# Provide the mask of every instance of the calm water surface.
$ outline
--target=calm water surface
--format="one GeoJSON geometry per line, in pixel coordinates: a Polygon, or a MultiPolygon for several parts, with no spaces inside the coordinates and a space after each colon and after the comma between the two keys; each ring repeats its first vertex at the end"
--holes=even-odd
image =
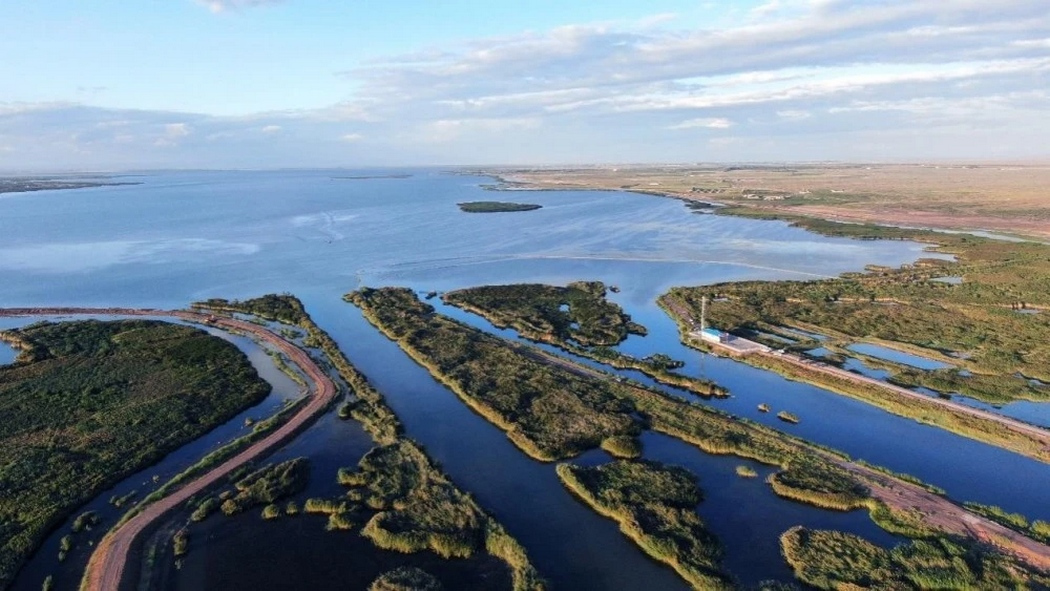
{"type": "MultiPolygon", "coordinates": [[[[387,396],[409,430],[465,489],[469,490],[523,542],[540,570],[560,588],[680,589],[685,586],[671,570],[648,559],[618,532],[615,524],[583,507],[562,488],[551,465],[535,462],[517,451],[501,432],[470,411],[339,298],[357,286],[403,285],[426,291],[508,282],[552,282],[599,279],[623,289],[612,297],[651,330],[648,337],[631,337],[622,348],[633,354],[668,353],[687,362],[685,373],[710,377],[731,388],[734,397],[711,404],[932,481],[959,498],[993,503],[1037,517],[1050,518],[1043,499],[1050,480],[1047,466],[884,413],[866,405],[727,360],[701,355],[680,345],[674,325],[653,303],[670,286],[747,279],[806,279],[861,269],[866,264],[898,265],[924,256],[920,244],[823,238],[782,223],[689,214],[680,202],[617,192],[532,192],[514,197],[545,206],[538,211],[510,214],[464,214],[454,204],[494,197],[477,186],[490,180],[414,169],[408,179],[332,180],[348,171],[214,172],[163,173],[142,177],[144,185],[0,197],[0,306],[69,305],[184,307],[189,301],[210,297],[244,298],[283,290],[300,296],[316,319],[387,396]],[[800,414],[803,423],[788,428],[754,408],[761,401],[800,414]]],[[[697,509],[726,545],[728,568],[744,582],[788,577],[776,546],[776,536],[792,524],[845,529],[884,545],[893,542],[861,513],[837,514],[778,500],[760,480],[742,481],[732,471],[739,460],[713,457],[667,438],[646,435],[646,455],[696,470],[708,499],[697,509]]],[[[220,588],[242,575],[279,584],[292,564],[309,569],[319,546],[343,548],[346,568],[353,568],[351,545],[306,526],[269,524],[247,517],[210,523],[181,571],[168,573],[169,588],[220,588]],[[280,561],[247,560],[244,544],[268,545],[263,539],[287,540],[280,561]]],[[[334,469],[355,463],[370,444],[355,425],[324,418],[292,443],[279,456],[307,455],[315,461],[310,494],[335,494],[334,469]]],[[[311,581],[318,588],[343,588],[336,575],[311,581]]],[[[587,455],[586,462],[604,461],[600,453],[587,455]]]]}
{"type": "Polygon", "coordinates": [[[850,350],[884,360],[911,366],[921,369],[930,370],[945,369],[952,365],[924,357],[892,349],[878,345],[867,343],[858,343],[846,347],[850,350]]]}
{"type": "Polygon", "coordinates": [[[6,343],[0,342],[0,365],[4,365],[12,363],[17,356],[18,352],[12,347],[6,343]]]}

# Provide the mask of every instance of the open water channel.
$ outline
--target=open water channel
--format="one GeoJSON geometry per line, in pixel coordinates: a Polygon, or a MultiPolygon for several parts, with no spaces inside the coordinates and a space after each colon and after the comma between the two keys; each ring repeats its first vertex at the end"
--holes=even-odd
{"type": "MultiPolygon", "coordinates": [[[[491,179],[407,169],[408,178],[336,179],[349,171],[207,172],[152,173],[134,177],[143,185],[0,196],[0,306],[74,305],[79,306],[180,307],[207,297],[247,298],[272,292],[292,292],[389,399],[413,437],[524,544],[540,571],[559,589],[677,589],[685,587],[671,570],[648,559],[619,533],[614,523],[593,513],[562,489],[551,466],[528,458],[369,325],[341,295],[360,286],[404,285],[423,291],[512,282],[564,282],[593,278],[622,288],[613,298],[651,331],[648,337],[631,337],[621,348],[635,356],[663,352],[687,362],[684,373],[711,378],[728,387],[734,396],[709,403],[945,487],[953,498],[991,503],[1035,518],[1050,519],[1044,493],[1050,486],[1048,466],[886,413],[867,405],[728,360],[699,354],[680,345],[674,324],[655,305],[655,298],[670,286],[744,279],[803,279],[862,269],[865,264],[898,265],[924,256],[921,244],[824,238],[781,223],[692,214],[677,201],[619,192],[486,192],[480,186],[491,179]],[[456,209],[456,202],[497,199],[534,202],[545,208],[524,213],[466,214],[456,209]],[[762,402],[800,415],[800,425],[785,425],[755,409],[762,402]]],[[[173,589],[255,589],[263,581],[271,588],[356,588],[385,558],[361,558],[351,534],[324,532],[322,521],[266,523],[251,514],[233,519],[213,518],[195,535],[184,568],[167,572],[163,586],[173,589]]],[[[779,555],[776,536],[797,524],[853,531],[883,546],[895,542],[862,514],[824,511],[776,498],[761,479],[741,480],[733,469],[744,461],[708,455],[664,436],[646,435],[645,456],[685,466],[696,472],[707,497],[697,510],[726,547],[726,567],[744,583],[791,576],[779,555]]],[[[309,456],[315,462],[309,495],[333,493],[336,467],[354,464],[370,443],[358,427],[327,416],[290,443],[278,457],[309,456]]],[[[241,416],[136,477],[141,481],[191,463],[244,424],[241,416]]],[[[76,565],[55,566],[53,538],[17,582],[18,589],[38,589],[45,573],[76,565]]],[[[135,487],[131,479],[89,504],[91,509],[135,487]]],[[[480,317],[442,308],[462,319],[491,330],[480,317]]],[[[59,588],[72,588],[73,575],[62,577],[59,588]]],[[[580,461],[606,461],[601,451],[580,461]]]]}

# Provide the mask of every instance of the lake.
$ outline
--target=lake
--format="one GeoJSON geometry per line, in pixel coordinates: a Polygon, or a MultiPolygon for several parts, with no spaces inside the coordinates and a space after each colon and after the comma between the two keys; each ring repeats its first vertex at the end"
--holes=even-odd
{"type": "MultiPolygon", "coordinates": [[[[856,241],[821,237],[781,222],[693,214],[679,201],[623,192],[570,191],[514,193],[514,197],[544,208],[520,213],[467,214],[455,207],[457,202],[493,200],[488,178],[414,169],[398,170],[149,173],[134,178],[143,185],[5,195],[0,201],[0,307],[50,305],[176,307],[207,297],[246,298],[273,292],[292,292],[387,397],[413,437],[524,544],[541,573],[561,589],[682,589],[686,585],[668,568],[649,559],[618,532],[615,523],[592,512],[563,490],[551,465],[532,461],[366,322],[357,309],[341,301],[342,294],[362,286],[405,285],[425,293],[493,283],[601,280],[622,290],[610,296],[651,331],[648,337],[631,336],[620,349],[641,356],[662,352],[687,362],[683,373],[712,378],[730,388],[733,397],[709,404],[943,485],[954,498],[994,504],[1038,518],[1050,518],[1043,493],[1050,485],[1050,470],[1043,464],[903,419],[858,402],[725,359],[702,355],[679,344],[675,325],[655,304],[655,298],[671,286],[755,279],[806,279],[862,269],[866,263],[895,266],[926,256],[922,245],[896,241],[856,241]],[[786,426],[771,416],[783,408],[801,416],[801,424],[786,426]],[[408,178],[334,179],[334,177],[403,174],[408,178]],[[762,401],[775,408],[768,416],[755,410],[762,401]]],[[[740,480],[733,468],[745,461],[708,455],[674,440],[650,434],[645,436],[646,456],[683,465],[697,472],[707,497],[697,510],[726,546],[726,567],[744,583],[789,576],[775,540],[785,528],[799,524],[852,531],[884,546],[895,542],[861,513],[835,513],[780,500],[761,479],[740,480]]],[[[162,586],[172,589],[248,589],[264,580],[287,586],[290,568],[309,588],[339,588],[354,574],[353,544],[317,523],[266,522],[249,515],[211,521],[194,539],[182,570],[166,572],[162,586]],[[280,549],[280,560],[250,559],[280,549]],[[314,574],[304,574],[316,562],[325,565],[314,574]]],[[[334,493],[336,468],[354,464],[369,444],[358,427],[326,416],[278,453],[277,459],[305,455],[314,460],[310,494],[334,493]]],[[[205,436],[195,452],[172,454],[172,464],[187,463],[222,437],[205,436]]],[[[16,589],[39,589],[46,565],[19,579],[16,589]]],[[[480,317],[457,313],[476,326],[491,329],[480,317]]],[[[607,461],[601,451],[580,461],[607,461]]],[[[46,544],[41,560],[55,552],[46,544]]]]}

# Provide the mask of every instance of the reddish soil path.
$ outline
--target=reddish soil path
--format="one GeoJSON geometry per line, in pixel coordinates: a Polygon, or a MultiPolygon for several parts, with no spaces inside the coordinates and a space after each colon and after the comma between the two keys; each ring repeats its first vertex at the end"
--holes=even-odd
{"type": "Polygon", "coordinates": [[[822,362],[811,360],[795,354],[757,353],[759,354],[778,358],[808,371],[822,373],[859,384],[870,386],[895,395],[937,405],[997,423],[1011,430],[1029,435],[1039,441],[1045,450],[1050,450],[1050,430],[1026,423],[1000,414],[969,406],[947,399],[930,396],[869,377],[854,373],[822,362]]]}
{"type": "MultiPolygon", "coordinates": [[[[1000,414],[969,406],[947,399],[930,396],[879,380],[851,372],[819,361],[809,359],[795,354],[756,350],[748,353],[742,354],[734,349],[722,347],[719,343],[706,342],[714,349],[722,351],[737,358],[753,355],[763,356],[795,365],[805,372],[820,373],[839,379],[870,387],[884,393],[889,397],[906,398],[920,403],[938,406],[985,421],[993,422],[1009,430],[1034,439],[1041,447],[1043,452],[1050,452],[1050,430],[1014,419],[1000,414]]],[[[666,297],[663,301],[680,320],[691,325],[697,324],[691,314],[680,303],[666,297]]],[[[1044,462],[1044,457],[1033,454],[1024,454],[1044,462]]]]}
{"type": "Polygon", "coordinates": [[[928,525],[947,533],[973,538],[996,547],[1001,551],[1015,556],[1024,562],[1045,572],[1050,572],[1050,548],[1046,545],[970,511],[941,496],[933,494],[919,486],[905,482],[867,467],[828,456],[842,467],[857,475],[869,489],[872,496],[892,507],[919,512],[928,525]]]}
{"type": "MultiPolygon", "coordinates": [[[[904,511],[919,511],[925,523],[931,527],[947,533],[973,538],[996,547],[1002,552],[1012,555],[1042,571],[1050,573],[1050,546],[1035,540],[970,511],[950,500],[925,489],[868,467],[851,462],[821,450],[811,449],[811,453],[818,454],[855,475],[870,491],[872,497],[885,503],[889,506],[904,511]]],[[[615,376],[530,346],[514,344],[518,351],[538,361],[554,365],[582,376],[608,380],[615,376]]]]}
{"type": "Polygon", "coordinates": [[[148,506],[140,513],[104,537],[89,560],[81,589],[91,591],[117,591],[124,575],[130,550],[136,538],[153,523],[169,511],[181,505],[189,498],[215,483],[242,465],[272,451],[292,437],[306,424],[323,412],[334,399],[338,391],[335,385],[325,372],[299,347],[260,326],[242,320],[187,311],[170,311],[146,309],[41,308],[0,309],[0,317],[23,316],[111,315],[130,316],[159,316],[176,318],[249,334],[261,341],[273,346],[286,356],[304,372],[313,394],[307,404],[277,430],[168,496],[148,506]]]}

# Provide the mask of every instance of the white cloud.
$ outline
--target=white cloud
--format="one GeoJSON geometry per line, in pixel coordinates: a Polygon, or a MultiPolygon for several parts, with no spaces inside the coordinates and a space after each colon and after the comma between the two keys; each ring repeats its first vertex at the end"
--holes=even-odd
{"type": "Polygon", "coordinates": [[[276,4],[284,0],[197,0],[197,3],[206,6],[214,13],[218,13],[230,10],[238,10],[244,8],[251,8],[260,6],[276,4]]]}
{"type": "Polygon", "coordinates": [[[165,133],[166,137],[174,139],[188,136],[190,133],[190,127],[185,123],[173,123],[165,125],[165,133]]]}
{"type": "MultiPolygon", "coordinates": [[[[913,1],[778,0],[749,13],[737,10],[735,26],[686,29],[664,14],[633,22],[611,21],[474,39],[377,58],[340,74],[354,91],[346,100],[324,108],[294,109],[232,117],[97,108],[68,103],[34,104],[0,103],[0,143],[17,149],[19,161],[51,163],[51,156],[63,154],[73,162],[115,161],[227,164],[327,162],[345,163],[347,155],[386,162],[696,160],[705,158],[820,159],[870,156],[877,133],[881,154],[980,155],[990,143],[1010,146],[1020,157],[1046,155],[1042,138],[1050,132],[1044,89],[1050,88],[1050,17],[1044,0],[963,0],[913,1]],[[687,129],[712,130],[704,143],[680,141],[687,129]],[[889,128],[927,138],[919,143],[889,128]]],[[[217,11],[258,6],[275,0],[199,1],[217,11]]]]}
{"type": "Polygon", "coordinates": [[[676,130],[700,128],[719,129],[727,129],[733,125],[733,122],[725,118],[693,118],[667,127],[667,129],[676,130]]]}

